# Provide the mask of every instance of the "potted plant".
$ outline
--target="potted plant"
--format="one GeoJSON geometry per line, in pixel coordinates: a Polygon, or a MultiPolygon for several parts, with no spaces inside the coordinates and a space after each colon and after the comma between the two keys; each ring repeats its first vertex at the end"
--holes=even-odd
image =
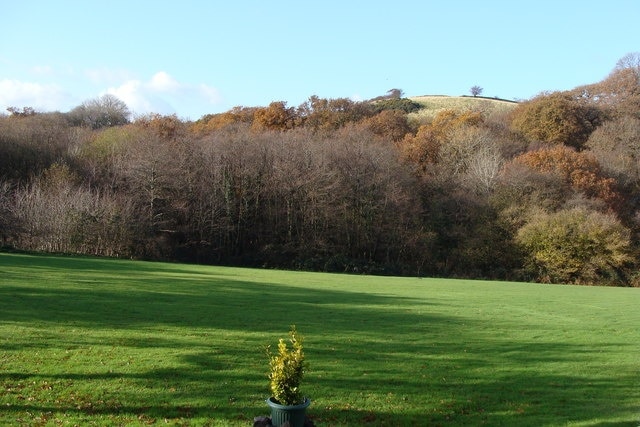
{"type": "Polygon", "coordinates": [[[312,401],[303,396],[299,387],[306,368],[304,357],[302,337],[298,335],[294,324],[292,325],[289,334],[290,349],[285,340],[281,338],[278,344],[278,350],[276,354],[272,354],[268,346],[267,351],[269,361],[270,371],[268,376],[272,397],[266,400],[271,409],[271,421],[274,427],[278,427],[288,422],[291,427],[303,427],[305,420],[305,411],[312,401]]]}

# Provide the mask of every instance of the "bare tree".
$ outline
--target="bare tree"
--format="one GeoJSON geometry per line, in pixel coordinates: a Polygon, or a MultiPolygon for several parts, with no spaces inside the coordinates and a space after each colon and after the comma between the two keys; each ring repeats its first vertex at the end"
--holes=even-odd
{"type": "Polygon", "coordinates": [[[70,146],[71,133],[65,117],[60,113],[39,113],[25,116],[6,116],[0,117],[0,177],[15,179],[27,179],[31,176],[36,175],[56,161],[66,157],[70,146]]]}
{"type": "Polygon", "coordinates": [[[470,88],[470,92],[472,95],[472,96],[476,97],[479,95],[483,92],[483,88],[477,85],[475,85],[470,88]]]}
{"type": "Polygon", "coordinates": [[[7,181],[0,181],[0,246],[4,246],[9,241],[11,236],[16,234],[19,227],[19,224],[14,214],[15,209],[14,205],[12,185],[7,181]]]}
{"type": "Polygon", "coordinates": [[[493,139],[488,129],[472,126],[464,126],[450,131],[440,148],[440,162],[449,175],[463,177],[471,172],[470,167],[474,169],[471,174],[474,181],[481,180],[483,187],[490,187],[489,182],[493,180],[498,171],[493,168],[499,168],[501,163],[499,148],[493,139]]]}
{"type": "Polygon", "coordinates": [[[101,97],[89,100],[76,107],[68,113],[69,120],[73,125],[80,126],[88,126],[94,129],[111,126],[123,125],[129,122],[130,112],[126,104],[114,95],[106,94],[101,97]]]}
{"type": "Polygon", "coordinates": [[[467,173],[468,184],[472,184],[475,190],[484,193],[490,193],[496,185],[504,160],[501,155],[499,147],[492,145],[485,145],[480,147],[475,154],[469,161],[467,173]]]}
{"type": "Polygon", "coordinates": [[[112,194],[100,193],[78,185],[74,182],[77,178],[66,165],[55,164],[29,185],[15,190],[13,201],[13,215],[16,225],[12,229],[12,239],[18,247],[30,250],[112,256],[121,256],[128,255],[131,244],[129,224],[131,220],[130,209],[112,194]]]}
{"type": "Polygon", "coordinates": [[[633,69],[636,75],[640,76],[640,52],[633,52],[629,53],[620,59],[616,64],[614,71],[617,71],[627,69],[633,69]]]}
{"type": "Polygon", "coordinates": [[[592,133],[587,141],[586,146],[608,173],[613,176],[622,184],[632,187],[640,184],[640,165],[637,160],[640,156],[640,118],[624,116],[606,122],[592,133]]]}

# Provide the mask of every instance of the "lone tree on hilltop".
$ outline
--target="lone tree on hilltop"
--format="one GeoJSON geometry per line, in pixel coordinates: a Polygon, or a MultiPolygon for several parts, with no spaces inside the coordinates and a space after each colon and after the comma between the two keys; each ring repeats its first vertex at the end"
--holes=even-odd
{"type": "Polygon", "coordinates": [[[636,74],[636,75],[640,76],[640,52],[633,52],[629,53],[620,59],[616,64],[614,71],[618,71],[626,69],[632,69],[636,74]]]}
{"type": "Polygon", "coordinates": [[[400,89],[395,88],[388,91],[387,90],[386,98],[393,99],[399,99],[403,97],[403,91],[400,89]]]}
{"type": "Polygon", "coordinates": [[[483,88],[479,86],[475,85],[470,88],[470,91],[471,95],[475,97],[481,94],[483,90],[483,88]]]}

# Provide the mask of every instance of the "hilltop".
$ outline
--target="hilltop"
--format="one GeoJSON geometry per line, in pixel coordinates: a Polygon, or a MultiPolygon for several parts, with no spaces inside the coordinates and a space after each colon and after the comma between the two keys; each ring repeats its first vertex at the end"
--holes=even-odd
{"type": "Polygon", "coordinates": [[[424,95],[420,96],[408,97],[410,100],[422,105],[422,109],[408,114],[408,118],[410,122],[422,122],[426,119],[431,119],[440,112],[447,109],[460,110],[472,110],[481,111],[486,114],[500,113],[509,111],[517,106],[519,102],[498,98],[485,97],[434,95],[424,95]]]}

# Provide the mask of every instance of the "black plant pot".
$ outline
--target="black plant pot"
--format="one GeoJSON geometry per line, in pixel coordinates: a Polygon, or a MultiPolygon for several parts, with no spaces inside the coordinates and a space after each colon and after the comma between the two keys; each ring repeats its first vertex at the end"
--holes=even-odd
{"type": "Polygon", "coordinates": [[[306,397],[304,402],[298,405],[287,406],[277,403],[273,397],[268,398],[266,401],[271,409],[271,421],[274,427],[279,427],[288,422],[289,422],[290,427],[303,427],[305,420],[305,413],[306,409],[312,401],[306,397]]]}

